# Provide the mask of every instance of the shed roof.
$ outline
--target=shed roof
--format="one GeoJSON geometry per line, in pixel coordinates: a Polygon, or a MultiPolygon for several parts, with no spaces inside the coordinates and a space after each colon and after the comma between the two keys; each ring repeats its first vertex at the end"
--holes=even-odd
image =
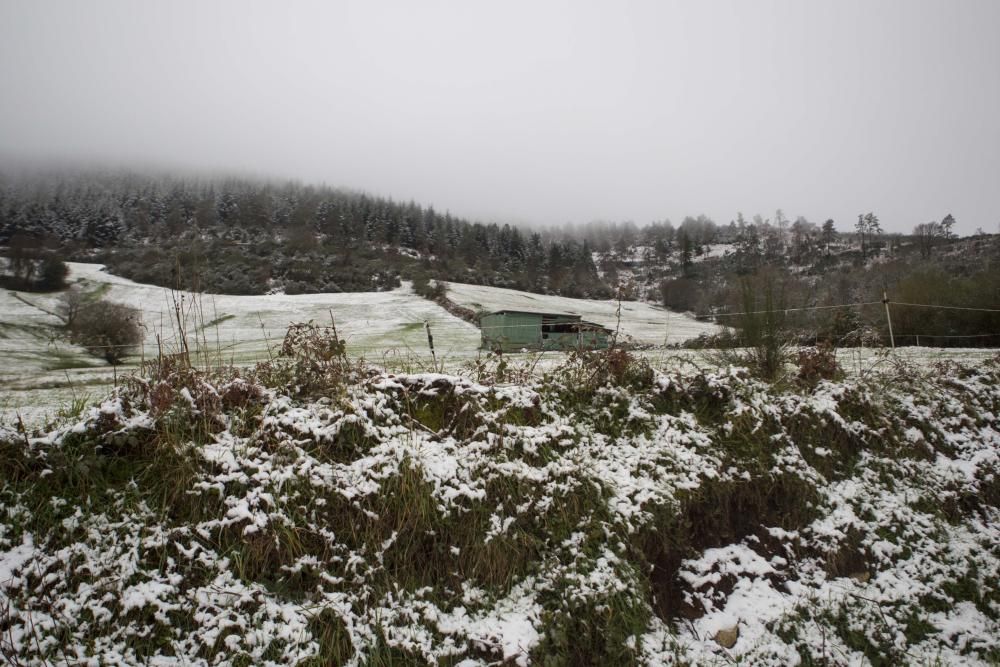
{"type": "Polygon", "coordinates": [[[507,313],[516,314],[523,314],[536,315],[544,317],[549,317],[568,318],[576,320],[580,320],[582,315],[571,313],[561,313],[538,311],[523,309],[502,309],[486,313],[489,315],[498,315],[507,313]]]}
{"type": "Polygon", "coordinates": [[[581,320],[580,324],[585,328],[594,329],[598,329],[610,334],[612,331],[611,329],[603,325],[591,321],[587,321],[581,320]]]}

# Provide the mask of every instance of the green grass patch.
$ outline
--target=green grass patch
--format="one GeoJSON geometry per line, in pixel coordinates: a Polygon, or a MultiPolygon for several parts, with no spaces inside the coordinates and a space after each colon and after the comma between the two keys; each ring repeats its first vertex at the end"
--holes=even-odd
{"type": "Polygon", "coordinates": [[[47,361],[42,369],[47,371],[58,370],[66,370],[80,368],[90,368],[96,366],[91,358],[83,356],[82,354],[66,350],[52,350],[45,353],[47,361]]]}
{"type": "Polygon", "coordinates": [[[59,332],[54,326],[9,322],[0,322],[0,337],[7,338],[13,338],[15,334],[24,334],[31,338],[42,341],[49,342],[55,340],[59,332]]]}
{"type": "Polygon", "coordinates": [[[225,322],[232,320],[236,318],[236,314],[224,314],[202,325],[198,330],[203,331],[213,327],[217,327],[225,322]]]}

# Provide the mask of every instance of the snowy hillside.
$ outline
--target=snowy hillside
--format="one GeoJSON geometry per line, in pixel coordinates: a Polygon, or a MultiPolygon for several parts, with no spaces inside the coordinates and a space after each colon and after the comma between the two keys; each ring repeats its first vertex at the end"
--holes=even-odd
{"type": "MultiPolygon", "coordinates": [[[[104,272],[97,264],[71,263],[70,282],[87,291],[103,294],[105,298],[134,305],[142,310],[146,334],[142,356],[131,357],[119,372],[59,336],[59,294],[0,291],[0,424],[22,418],[33,424],[86,399],[94,400],[105,394],[117,377],[126,375],[142,359],[157,355],[157,335],[166,352],[178,349],[173,297],[181,308],[193,350],[205,349],[210,356],[240,365],[268,359],[268,346],[279,344],[289,323],[312,320],[325,326],[333,313],[340,335],[347,340],[349,353],[392,368],[430,368],[430,357],[423,322],[431,324],[438,361],[455,370],[477,357],[480,338],[478,329],[404,287],[390,292],[249,296],[176,294],[159,287],[140,284],[104,272]]],[[[487,310],[514,308],[578,313],[586,319],[615,327],[615,301],[581,300],[451,282],[448,297],[462,305],[487,310]]],[[[655,345],[678,342],[716,329],[714,325],[639,302],[622,303],[622,331],[640,341],[655,345]]],[[[907,348],[896,355],[927,365],[949,359],[973,360],[991,357],[990,350],[907,348]]],[[[881,362],[876,350],[847,349],[839,352],[845,369],[858,373],[881,362]]],[[[678,360],[698,353],[673,352],[667,355],[657,352],[650,355],[657,367],[676,367],[678,360]]],[[[550,367],[561,359],[560,353],[548,353],[538,368],[550,367]]]]}
{"type": "MultiPolygon", "coordinates": [[[[313,321],[328,326],[332,315],[350,353],[374,360],[429,357],[424,322],[430,322],[438,356],[473,356],[480,342],[479,330],[405,288],[389,292],[254,296],[194,295],[141,284],[104,272],[99,264],[71,263],[69,282],[89,291],[97,291],[109,300],[128,304],[141,310],[146,333],[142,354],[129,360],[131,366],[141,358],[155,357],[160,344],[167,353],[177,351],[180,345],[174,304],[178,305],[191,348],[236,364],[251,364],[268,358],[268,347],[280,344],[289,323],[313,321]]],[[[0,384],[5,390],[0,410],[30,417],[51,413],[77,396],[102,394],[113,381],[114,370],[77,347],[56,338],[58,294],[13,293],[0,290],[0,350],[6,362],[0,370],[0,384]]]]}
{"type": "Polygon", "coordinates": [[[188,320],[198,331],[203,343],[209,347],[221,346],[227,356],[234,355],[236,362],[257,361],[267,358],[268,343],[280,343],[289,323],[314,321],[328,326],[333,316],[339,333],[347,341],[349,352],[377,357],[383,352],[412,350],[422,355],[428,348],[423,324],[428,321],[435,333],[435,343],[441,352],[473,351],[479,344],[479,329],[452,316],[431,302],[415,296],[407,287],[388,292],[285,295],[281,294],[252,296],[174,294],[165,288],[140,284],[104,272],[99,264],[71,264],[71,281],[80,277],[86,284],[110,286],[105,298],[140,308],[149,331],[146,340],[146,354],[156,353],[155,335],[159,333],[168,344],[175,344],[174,304],[179,302],[188,320]]]}

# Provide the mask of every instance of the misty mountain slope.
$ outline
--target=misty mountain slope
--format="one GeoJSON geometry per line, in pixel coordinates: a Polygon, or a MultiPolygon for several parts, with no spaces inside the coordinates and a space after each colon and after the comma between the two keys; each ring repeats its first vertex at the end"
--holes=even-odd
{"type": "Polygon", "coordinates": [[[125,172],[63,172],[7,176],[0,170],[0,243],[26,247],[59,246],[76,258],[101,261],[115,273],[144,283],[229,294],[304,293],[382,291],[398,287],[401,279],[427,274],[440,278],[561,293],[567,296],[610,296],[612,290],[598,278],[588,243],[502,224],[473,222],[427,206],[330,187],[236,179],[198,179],[125,172]]]}

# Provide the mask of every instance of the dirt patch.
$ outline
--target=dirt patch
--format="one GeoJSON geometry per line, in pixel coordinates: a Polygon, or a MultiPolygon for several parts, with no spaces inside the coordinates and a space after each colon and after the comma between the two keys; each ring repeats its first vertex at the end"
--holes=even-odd
{"type": "MultiPolygon", "coordinates": [[[[749,537],[755,548],[768,556],[776,554],[784,556],[785,547],[770,535],[768,528],[777,527],[787,530],[797,530],[808,524],[815,516],[816,491],[808,482],[790,475],[764,477],[749,481],[708,481],[683,499],[677,513],[657,521],[656,530],[646,535],[641,548],[646,559],[652,566],[650,581],[654,610],[663,620],[699,617],[705,611],[691,603],[690,587],[677,576],[682,562],[706,550],[740,542],[749,537]]],[[[720,585],[724,591],[726,584],[723,580],[720,585]]],[[[728,582],[730,593],[734,582],[728,582]]]]}

